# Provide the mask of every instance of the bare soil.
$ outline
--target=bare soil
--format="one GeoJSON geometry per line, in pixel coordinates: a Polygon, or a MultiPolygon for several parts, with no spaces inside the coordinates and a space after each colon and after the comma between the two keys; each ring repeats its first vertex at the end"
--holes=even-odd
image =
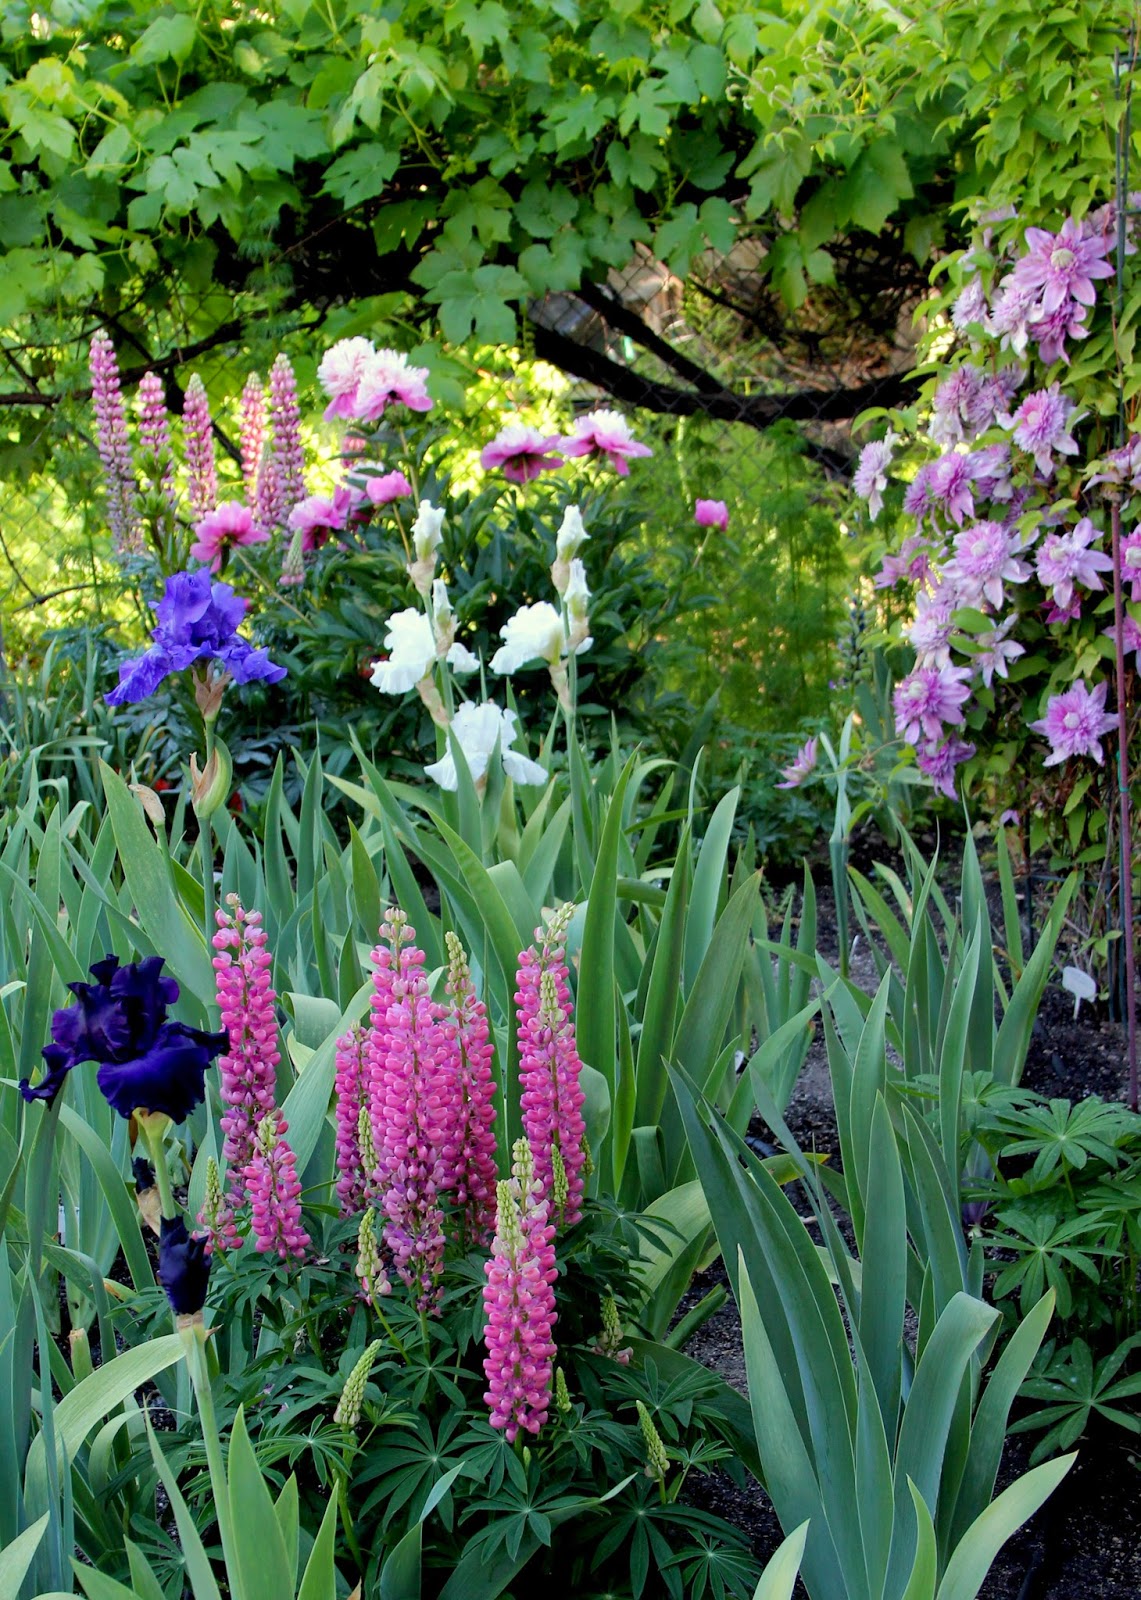
{"type": "MultiPolygon", "coordinates": [[[[1136,1503],[1141,1490],[1141,1450],[1117,1427],[1084,1438],[1077,1462],[1059,1491],[1000,1553],[980,1593],[982,1600],[1141,1600],[1141,1541],[1136,1534],[1136,1503]]],[[[1055,985],[1044,995],[1022,1082],[1043,1094],[1076,1100],[1093,1093],[1105,1099],[1125,1099],[1128,1090],[1124,1029],[1084,1008],[1075,1021],[1072,998],[1055,985]]],[[[822,1040],[815,1040],[785,1115],[789,1128],[802,1146],[839,1155],[829,1073],[822,1040]]],[[[748,1531],[760,1559],[770,1555],[783,1537],[774,1510],[762,1487],[751,1481],[742,1489],[722,1472],[695,1484],[691,1498],[748,1531]]],[[[731,1299],[690,1341],[687,1352],[725,1377],[737,1390],[748,1392],[739,1317],[731,1299]]],[[[1007,1441],[998,1488],[1003,1488],[1027,1469],[1032,1444],[1022,1435],[1007,1441]]],[[[836,956],[835,916],[830,894],[818,886],[819,948],[829,958],[836,956]]],[[[852,978],[870,991],[876,986],[876,974],[871,952],[856,943],[852,978]]],[[[692,1287],[684,1305],[693,1304],[714,1283],[727,1281],[719,1262],[692,1287]]]]}

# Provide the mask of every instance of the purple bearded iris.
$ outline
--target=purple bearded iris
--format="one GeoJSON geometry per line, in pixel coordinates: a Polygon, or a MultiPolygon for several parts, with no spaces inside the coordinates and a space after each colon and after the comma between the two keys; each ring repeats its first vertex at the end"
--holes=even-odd
{"type": "Polygon", "coordinates": [[[111,706],[137,701],[150,696],[167,676],[201,661],[217,660],[237,683],[259,680],[274,683],[286,676],[286,669],[272,662],[264,649],[254,647],[236,633],[249,604],[226,583],[212,580],[207,569],[172,574],[156,608],[157,624],[152,631],[153,646],[144,655],[119,665],[120,683],[105,697],[111,706]]]}
{"type": "Polygon", "coordinates": [[[94,983],[76,982],[68,986],[77,999],[73,1005],[54,1012],[51,1026],[52,1042],[42,1052],[48,1070],[34,1089],[26,1079],[19,1084],[25,1100],[54,1100],[71,1069],[84,1061],[98,1062],[97,1085],[115,1111],[127,1118],[137,1109],[164,1114],[181,1123],[204,1098],[204,1073],[214,1057],[227,1046],[226,1032],[208,1033],[167,1019],[167,1008],[177,1000],[180,988],[174,979],[160,975],[164,960],[155,956],[121,967],[118,956],[109,956],[90,967],[94,983]]]}
{"type": "Polygon", "coordinates": [[[184,1218],[171,1219],[162,1217],[160,1227],[158,1277],[173,1311],[179,1316],[190,1316],[202,1310],[206,1297],[210,1265],[207,1235],[189,1235],[184,1218]]]}

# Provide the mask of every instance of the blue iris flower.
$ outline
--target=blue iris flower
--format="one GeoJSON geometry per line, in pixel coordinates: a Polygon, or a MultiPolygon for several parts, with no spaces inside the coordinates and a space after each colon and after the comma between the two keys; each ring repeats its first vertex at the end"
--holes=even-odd
{"type": "Polygon", "coordinates": [[[156,609],[157,624],[152,631],[153,646],[143,655],[120,665],[120,683],[105,697],[110,706],[147,699],[167,676],[198,663],[216,659],[238,684],[260,679],[273,684],[286,676],[286,668],[272,662],[265,649],[255,647],[236,633],[249,604],[222,581],[213,581],[207,569],[172,574],[156,609]]]}
{"type": "Polygon", "coordinates": [[[160,1227],[158,1277],[173,1311],[179,1315],[193,1315],[202,1309],[205,1302],[210,1266],[207,1236],[189,1236],[184,1218],[171,1219],[162,1217],[160,1227]]]}
{"type": "Polygon", "coordinates": [[[181,1123],[205,1097],[204,1073],[216,1055],[228,1045],[227,1032],[206,1032],[167,1019],[167,1008],[177,1000],[180,988],[173,978],[162,975],[163,959],[155,956],[123,966],[113,954],[90,967],[94,983],[76,982],[68,986],[76,998],[72,1005],[54,1012],[51,1026],[52,1042],[42,1052],[47,1070],[35,1088],[25,1078],[19,1085],[25,1100],[54,1100],[72,1067],[87,1061],[98,1062],[97,1085],[115,1111],[127,1118],[136,1108],[164,1114],[181,1123]]]}

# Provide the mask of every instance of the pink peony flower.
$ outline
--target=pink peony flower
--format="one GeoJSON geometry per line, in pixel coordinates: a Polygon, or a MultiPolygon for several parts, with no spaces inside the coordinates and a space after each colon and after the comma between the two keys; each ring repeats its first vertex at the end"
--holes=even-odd
{"type": "Polygon", "coordinates": [[[539,477],[543,472],[557,470],[565,464],[563,458],[553,452],[560,442],[558,434],[547,436],[530,426],[519,422],[506,425],[481,452],[480,461],[485,471],[501,467],[508,481],[522,484],[539,477]]]}
{"type": "Polygon", "coordinates": [[[807,779],[817,765],[818,753],[818,736],[811,736],[798,751],[792,763],[787,767],[782,769],[782,778],[786,780],[774,786],[780,789],[789,789],[797,787],[807,779]]]}
{"type": "Polygon", "coordinates": [[[350,419],[357,417],[357,401],[358,391],[365,369],[376,353],[370,340],[362,337],[353,337],[338,341],[323,355],[317,369],[318,381],[331,400],[324,413],[326,421],[337,418],[350,419]]]}
{"type": "Polygon", "coordinates": [[[343,530],[353,509],[353,493],[345,486],[339,486],[332,496],[312,495],[301,501],[290,512],[288,526],[293,532],[301,534],[303,551],[309,552],[318,549],[327,541],[331,532],[343,530]]]}
{"type": "Polygon", "coordinates": [[[357,420],[369,422],[378,420],[389,404],[399,402],[412,411],[425,412],[432,408],[433,402],[427,392],[428,369],[410,366],[406,354],[388,348],[377,351],[365,362],[358,385],[351,415],[357,420]]]}
{"type": "Polygon", "coordinates": [[[938,742],[943,738],[945,725],[958,726],[965,720],[961,707],[970,695],[967,669],[950,666],[937,667],[917,667],[897,685],[893,697],[897,736],[916,746],[923,742],[938,742]]]}
{"type": "Polygon", "coordinates": [[[371,474],[364,475],[363,484],[364,495],[373,506],[384,506],[412,495],[413,491],[411,483],[399,469],[381,475],[371,474]]]}
{"type": "Polygon", "coordinates": [[[1101,765],[1104,760],[1100,739],[1115,727],[1117,718],[1104,710],[1108,684],[1103,680],[1091,692],[1084,681],[1077,680],[1068,691],[1050,697],[1044,717],[1029,724],[1031,729],[1042,734],[1051,744],[1051,753],[1045,760],[1045,766],[1055,765],[1079,755],[1089,755],[1101,765]]]}
{"type": "Polygon", "coordinates": [[[1102,591],[1104,586],[1098,574],[1112,569],[1112,558],[1088,547],[1103,535],[1090,518],[1084,517],[1073,528],[1064,534],[1049,533],[1036,555],[1037,573],[1043,584],[1049,588],[1055,607],[1068,612],[1074,597],[1074,584],[1079,583],[1091,591],[1102,591]]]}
{"type": "Polygon", "coordinates": [[[874,521],[883,506],[883,495],[888,483],[887,470],[892,459],[893,449],[897,436],[889,431],[882,440],[871,441],[862,449],[852,481],[853,492],[868,501],[869,511],[874,521]]]}
{"type": "Polygon", "coordinates": [[[212,571],[220,572],[231,548],[247,546],[268,541],[269,533],[257,526],[249,509],[239,502],[225,501],[203,517],[194,527],[196,538],[190,549],[190,555],[197,560],[209,563],[212,571]]]}
{"type": "Polygon", "coordinates": [[[600,409],[575,419],[571,434],[563,439],[561,447],[567,457],[604,457],[621,476],[629,474],[629,460],[652,455],[651,449],[633,438],[628,422],[620,413],[606,409],[600,409]]]}
{"type": "Polygon", "coordinates": [[[964,530],[954,540],[954,557],[946,569],[947,575],[957,586],[962,603],[974,606],[986,601],[998,610],[1005,602],[1004,582],[1023,583],[1030,575],[1030,569],[1018,556],[1021,545],[1018,535],[998,522],[984,521],[964,530]]]}
{"type": "Polygon", "coordinates": [[[1075,455],[1079,447],[1069,430],[1085,413],[1076,413],[1076,407],[1060,393],[1057,382],[1047,389],[1037,391],[1029,396],[1012,416],[1001,419],[1004,426],[1012,428],[1014,442],[1034,457],[1037,468],[1047,478],[1053,475],[1054,454],[1075,455]]]}
{"type": "Polygon", "coordinates": [[[727,531],[729,523],[729,515],[726,503],[718,500],[704,499],[697,499],[695,503],[694,516],[695,523],[701,527],[715,528],[721,531],[727,531]]]}

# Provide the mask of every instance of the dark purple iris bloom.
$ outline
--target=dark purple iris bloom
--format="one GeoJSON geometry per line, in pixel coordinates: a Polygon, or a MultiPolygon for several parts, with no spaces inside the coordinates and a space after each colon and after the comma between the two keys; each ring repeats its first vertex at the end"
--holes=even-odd
{"type": "Polygon", "coordinates": [[[69,985],[76,1003],[52,1014],[52,1042],[42,1052],[48,1070],[34,1089],[26,1079],[19,1084],[25,1100],[53,1100],[73,1067],[88,1060],[99,1063],[97,1079],[101,1091],[117,1113],[127,1118],[136,1108],[164,1114],[181,1123],[204,1098],[204,1071],[227,1044],[226,1032],[205,1032],[167,1019],[167,1008],[177,1000],[180,988],[174,979],[160,975],[164,960],[154,956],[122,967],[117,956],[109,956],[90,967],[94,983],[78,982],[69,985]]]}
{"type": "Polygon", "coordinates": [[[260,679],[272,683],[285,677],[287,669],[272,662],[264,649],[254,647],[236,633],[249,604],[224,582],[214,581],[206,568],[171,575],[156,609],[157,623],[151,634],[155,644],[142,656],[119,665],[120,683],[105,698],[111,706],[141,700],[151,695],[168,675],[189,668],[193,663],[217,660],[238,684],[260,679]]]}
{"type": "Polygon", "coordinates": [[[160,1225],[158,1277],[173,1310],[178,1315],[193,1315],[203,1308],[206,1297],[210,1264],[207,1235],[189,1236],[184,1218],[171,1219],[163,1217],[160,1225]]]}

